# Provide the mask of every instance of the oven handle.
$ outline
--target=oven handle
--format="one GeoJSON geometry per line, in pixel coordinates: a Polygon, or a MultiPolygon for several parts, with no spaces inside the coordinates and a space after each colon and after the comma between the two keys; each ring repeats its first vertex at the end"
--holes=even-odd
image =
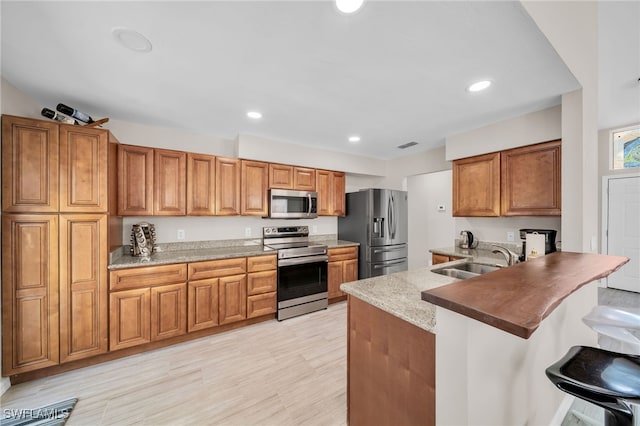
{"type": "Polygon", "coordinates": [[[323,262],[328,262],[328,255],[318,255],[316,256],[310,256],[295,258],[286,259],[282,259],[278,261],[278,267],[283,266],[289,266],[305,264],[323,262]]]}

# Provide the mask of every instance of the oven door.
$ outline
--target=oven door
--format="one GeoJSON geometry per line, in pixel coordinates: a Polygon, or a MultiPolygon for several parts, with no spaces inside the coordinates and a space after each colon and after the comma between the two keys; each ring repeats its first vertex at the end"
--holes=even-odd
{"type": "Polygon", "coordinates": [[[284,308],[305,302],[301,298],[311,297],[325,293],[325,298],[328,288],[327,274],[328,262],[328,255],[320,255],[278,260],[278,285],[277,292],[278,308],[284,308]]]}

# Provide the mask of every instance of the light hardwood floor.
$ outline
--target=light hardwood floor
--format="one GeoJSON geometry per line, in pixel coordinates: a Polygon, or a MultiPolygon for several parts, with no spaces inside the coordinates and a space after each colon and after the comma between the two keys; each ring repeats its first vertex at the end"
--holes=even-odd
{"type": "Polygon", "coordinates": [[[340,302],[324,310],[281,322],[269,321],[217,335],[34,381],[12,386],[1,398],[2,408],[35,408],[72,397],[80,398],[66,425],[243,425],[346,425],[346,302],[340,302]]]}

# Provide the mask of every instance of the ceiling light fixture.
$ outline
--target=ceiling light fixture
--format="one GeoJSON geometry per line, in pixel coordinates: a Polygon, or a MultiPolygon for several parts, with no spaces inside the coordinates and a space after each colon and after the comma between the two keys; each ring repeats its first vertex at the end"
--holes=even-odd
{"type": "Polygon", "coordinates": [[[254,111],[250,111],[246,113],[249,118],[255,119],[259,119],[262,118],[262,114],[260,112],[254,111]]]}
{"type": "Polygon", "coordinates": [[[152,44],[145,36],[133,30],[121,27],[116,27],[111,31],[116,40],[125,47],[133,51],[141,53],[146,53],[152,51],[152,44]]]}
{"type": "Polygon", "coordinates": [[[467,89],[469,92],[476,92],[484,90],[491,86],[492,82],[489,80],[483,80],[474,83],[470,85],[467,89]]]}
{"type": "Polygon", "coordinates": [[[356,143],[360,141],[362,139],[358,136],[354,135],[355,136],[350,136],[348,139],[348,141],[352,143],[356,143]]]}
{"type": "Polygon", "coordinates": [[[336,0],[335,4],[339,11],[346,14],[350,14],[355,12],[359,10],[363,4],[364,0],[336,0]]]}

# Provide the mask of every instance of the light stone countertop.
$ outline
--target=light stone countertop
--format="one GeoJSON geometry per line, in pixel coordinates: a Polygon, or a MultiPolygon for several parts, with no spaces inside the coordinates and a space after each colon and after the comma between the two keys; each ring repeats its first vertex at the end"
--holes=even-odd
{"type": "Polygon", "coordinates": [[[494,243],[481,241],[477,248],[473,249],[465,249],[461,248],[457,245],[447,247],[430,249],[429,252],[436,254],[465,258],[474,262],[492,265],[498,264],[502,266],[506,266],[506,260],[500,253],[496,254],[492,252],[493,248],[492,245],[497,244],[509,249],[519,255],[522,250],[522,246],[514,243],[494,243]]]}

